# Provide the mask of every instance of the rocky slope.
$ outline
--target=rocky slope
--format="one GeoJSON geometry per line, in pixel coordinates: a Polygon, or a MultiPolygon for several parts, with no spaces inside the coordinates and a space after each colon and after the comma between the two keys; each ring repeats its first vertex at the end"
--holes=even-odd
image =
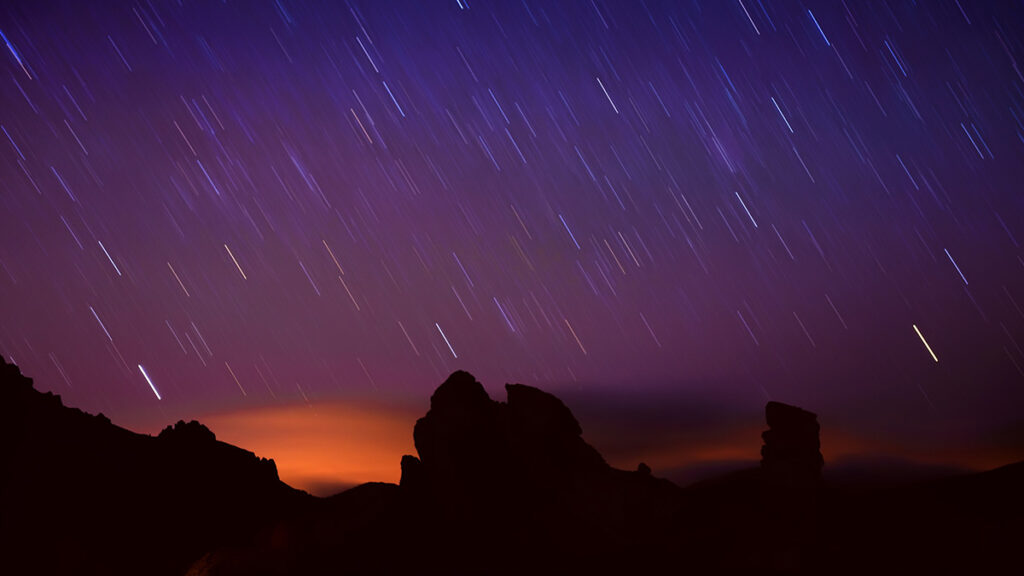
{"type": "Polygon", "coordinates": [[[214,434],[197,422],[181,422],[153,437],[134,433],[116,426],[102,415],[94,416],[63,405],[59,396],[37,392],[15,366],[2,362],[0,370],[0,552],[5,574],[181,574],[207,551],[232,543],[248,541],[261,529],[275,524],[283,515],[300,509],[312,499],[280,482],[274,462],[216,440],[214,434]]]}

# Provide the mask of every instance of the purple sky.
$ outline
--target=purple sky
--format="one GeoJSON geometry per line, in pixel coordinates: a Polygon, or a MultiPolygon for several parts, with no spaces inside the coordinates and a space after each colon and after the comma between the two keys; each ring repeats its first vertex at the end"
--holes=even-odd
{"type": "Polygon", "coordinates": [[[693,416],[685,406],[715,405],[707,414],[754,414],[768,398],[801,405],[854,435],[925,443],[954,438],[992,449],[1024,413],[1024,104],[1024,3],[1017,1],[622,1],[334,1],[4,2],[0,12],[0,353],[67,402],[148,432],[175,420],[270,405],[348,401],[423,406],[432,390],[455,368],[472,371],[499,398],[503,382],[524,382],[573,398],[630,398],[637,404],[682,408],[630,412],[668,422],[693,416]]]}

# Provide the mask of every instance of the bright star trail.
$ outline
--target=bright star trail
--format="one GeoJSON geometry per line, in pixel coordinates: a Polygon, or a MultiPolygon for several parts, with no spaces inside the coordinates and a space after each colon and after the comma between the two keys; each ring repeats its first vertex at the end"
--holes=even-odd
{"type": "Polygon", "coordinates": [[[439,324],[435,323],[435,327],[436,326],[444,341],[448,347],[451,353],[454,358],[458,358],[458,357],[453,348],[447,337],[442,329],[439,324]]]}
{"type": "Polygon", "coordinates": [[[158,400],[162,399],[160,395],[145,369],[140,363],[138,367],[152,391],[158,400]]]}
{"type": "Polygon", "coordinates": [[[910,447],[944,435],[993,447],[1024,411],[1024,136],[1024,5],[1019,1],[694,0],[439,1],[47,2],[16,0],[0,5],[0,351],[67,403],[150,432],[178,419],[273,406],[359,401],[421,406],[452,370],[468,369],[501,399],[504,382],[520,382],[579,397],[610,391],[651,402],[714,403],[757,417],[767,398],[804,406],[820,414],[824,427],[872,437],[879,428],[910,447]]]}
{"type": "Polygon", "coordinates": [[[913,328],[917,334],[923,344],[935,362],[937,363],[938,359],[934,352],[916,325],[913,325],[913,328]]]}

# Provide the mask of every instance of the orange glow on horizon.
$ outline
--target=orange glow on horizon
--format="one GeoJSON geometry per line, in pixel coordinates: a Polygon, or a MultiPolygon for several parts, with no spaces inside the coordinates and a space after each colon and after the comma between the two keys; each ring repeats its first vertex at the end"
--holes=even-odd
{"type": "MultiPolygon", "coordinates": [[[[364,482],[399,482],[401,473],[400,462],[404,454],[416,455],[413,439],[413,426],[424,410],[365,403],[346,403],[337,402],[312,405],[275,406],[208,415],[201,418],[220,440],[249,450],[262,457],[275,459],[281,480],[317,496],[328,496],[364,482]]],[[[640,462],[646,462],[657,476],[671,475],[672,471],[708,464],[749,462],[753,466],[760,460],[761,432],[767,427],[762,423],[741,425],[705,434],[695,439],[669,438],[640,438],[638,444],[646,441],[645,448],[627,453],[605,454],[608,464],[631,471],[640,462]]],[[[918,464],[955,466],[976,471],[991,469],[1020,459],[1020,455],[997,450],[970,450],[947,447],[942,451],[925,450],[918,446],[874,439],[830,427],[822,429],[821,440],[826,466],[852,459],[891,458],[918,464]]],[[[601,441],[585,434],[584,438],[602,452],[601,441]]]]}
{"type": "Polygon", "coordinates": [[[259,408],[204,416],[202,420],[216,435],[219,440],[250,450],[261,457],[274,459],[282,481],[318,496],[329,496],[351,486],[373,481],[398,483],[400,476],[400,462],[403,455],[416,453],[413,442],[413,425],[420,414],[383,406],[346,403],[325,403],[314,405],[297,405],[259,408]]]}

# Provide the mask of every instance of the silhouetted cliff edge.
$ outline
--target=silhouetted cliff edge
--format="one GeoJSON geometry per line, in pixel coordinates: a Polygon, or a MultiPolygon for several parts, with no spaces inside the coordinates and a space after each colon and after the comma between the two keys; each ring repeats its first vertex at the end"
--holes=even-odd
{"type": "Polygon", "coordinates": [[[309,497],[280,482],[274,462],[216,440],[214,434],[197,422],[179,422],[154,437],[137,434],[113,425],[104,415],[93,416],[63,405],[59,396],[37,391],[15,366],[0,360],[0,563],[0,572],[7,574],[181,574],[208,550],[251,539],[259,529],[272,526],[285,511],[300,508],[309,497]]]}

